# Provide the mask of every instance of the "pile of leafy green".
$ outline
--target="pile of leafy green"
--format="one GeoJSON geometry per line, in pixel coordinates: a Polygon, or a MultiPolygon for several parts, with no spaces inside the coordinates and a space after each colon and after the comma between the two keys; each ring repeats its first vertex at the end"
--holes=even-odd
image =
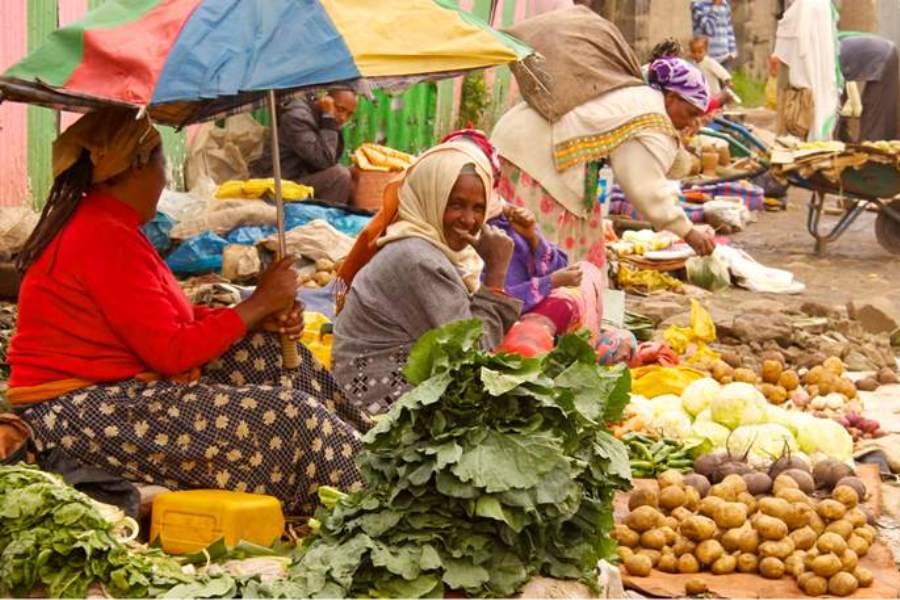
{"type": "Polygon", "coordinates": [[[612,557],[616,546],[607,535],[613,526],[612,500],[615,491],[630,487],[629,461],[625,447],[609,433],[606,423],[620,420],[631,383],[627,369],[597,367],[595,354],[583,336],[564,337],[555,351],[541,358],[528,359],[515,355],[494,355],[479,350],[481,323],[464,320],[426,334],[412,350],[405,373],[414,388],[401,398],[366,436],[359,462],[366,486],[363,491],[337,498],[317,512],[318,532],[299,547],[290,577],[293,595],[309,597],[340,597],[351,595],[382,597],[440,596],[448,588],[474,596],[512,596],[535,574],[594,583],[597,560],[612,557]]]}
{"type": "Polygon", "coordinates": [[[40,586],[46,586],[46,593],[52,597],[85,597],[91,585],[100,584],[107,593],[120,597],[141,597],[154,596],[179,583],[190,581],[191,577],[182,572],[181,565],[158,550],[135,551],[127,543],[137,532],[137,524],[115,508],[100,504],[62,482],[59,477],[29,466],[0,466],[0,597],[29,595],[40,586]]]}

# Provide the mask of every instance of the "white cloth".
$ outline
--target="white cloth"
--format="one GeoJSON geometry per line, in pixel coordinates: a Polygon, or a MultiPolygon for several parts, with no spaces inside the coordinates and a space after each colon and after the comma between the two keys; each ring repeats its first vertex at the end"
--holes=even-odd
{"type": "MultiPolygon", "coordinates": [[[[494,129],[491,139],[501,155],[541,184],[552,197],[578,218],[588,218],[590,211],[585,205],[585,166],[581,164],[562,172],[556,170],[553,158],[555,144],[579,135],[590,135],[612,130],[638,115],[654,112],[666,113],[662,94],[646,86],[625,88],[605,94],[574,109],[553,125],[524,103],[515,106],[503,116],[494,129]]],[[[658,229],[666,229],[682,237],[691,229],[691,223],[678,205],[679,185],[666,177],[678,154],[678,142],[671,136],[655,131],[644,131],[622,144],[609,155],[615,179],[638,210],[658,229]]]]}
{"type": "Polygon", "coordinates": [[[717,96],[721,91],[723,83],[731,80],[731,74],[719,62],[707,55],[700,62],[696,64],[703,74],[706,80],[709,90],[711,96],[717,96]]]}
{"type": "Polygon", "coordinates": [[[789,67],[790,76],[789,83],[792,87],[811,89],[814,101],[814,112],[808,140],[831,140],[839,105],[840,89],[837,72],[837,59],[836,26],[830,0],[796,0],[785,13],[778,25],[774,55],[789,67]]]}

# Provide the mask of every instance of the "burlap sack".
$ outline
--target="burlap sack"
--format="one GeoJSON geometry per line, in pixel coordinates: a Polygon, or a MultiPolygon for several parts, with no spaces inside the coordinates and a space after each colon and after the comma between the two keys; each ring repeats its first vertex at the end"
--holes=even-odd
{"type": "Polygon", "coordinates": [[[266,128],[261,125],[249,114],[241,114],[226,118],[224,127],[218,127],[213,122],[202,125],[192,141],[186,161],[186,186],[190,191],[204,177],[208,177],[218,184],[231,180],[244,180],[249,178],[249,165],[261,155],[264,144],[268,142],[266,128]]]}
{"type": "MultiPolygon", "coordinates": [[[[348,255],[354,244],[354,239],[336,229],[324,220],[316,219],[306,224],[292,229],[286,233],[286,243],[288,254],[297,257],[301,256],[312,260],[327,259],[336,263],[342,260],[348,255]]],[[[273,252],[277,251],[277,236],[273,235],[257,244],[273,252]]]]}
{"type": "Polygon", "coordinates": [[[511,67],[525,101],[548,121],[555,122],[572,109],[607,92],[626,87],[644,84],[639,62],[634,52],[615,25],[584,6],[578,6],[568,9],[558,10],[523,21],[504,31],[530,45],[540,55],[537,59],[515,64],[511,67]]]}

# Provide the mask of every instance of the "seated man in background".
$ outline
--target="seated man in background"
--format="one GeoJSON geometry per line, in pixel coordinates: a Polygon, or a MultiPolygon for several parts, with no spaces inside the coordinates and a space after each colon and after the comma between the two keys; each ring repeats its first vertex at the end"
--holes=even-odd
{"type": "MultiPolygon", "coordinates": [[[[337,205],[349,205],[352,188],[352,179],[350,169],[338,163],[344,149],[341,129],[351,118],[357,107],[357,98],[353,91],[346,89],[333,89],[319,99],[313,93],[304,97],[288,99],[281,104],[278,115],[279,143],[282,177],[315,188],[315,198],[337,205]]],[[[263,155],[250,167],[251,177],[266,178],[273,175],[271,144],[264,144],[263,155]]]]}

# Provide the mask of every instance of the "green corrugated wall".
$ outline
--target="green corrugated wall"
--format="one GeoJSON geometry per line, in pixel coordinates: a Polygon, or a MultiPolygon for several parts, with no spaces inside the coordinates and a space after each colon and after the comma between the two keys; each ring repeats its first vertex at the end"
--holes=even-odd
{"type": "MultiPolygon", "coordinates": [[[[29,190],[36,205],[42,207],[46,199],[52,180],[52,142],[57,133],[59,120],[57,111],[33,106],[28,108],[27,127],[28,153],[28,170],[29,190]]],[[[40,46],[48,35],[57,28],[58,18],[58,9],[57,0],[29,0],[27,17],[28,23],[27,47],[29,52],[40,46]]]]}

